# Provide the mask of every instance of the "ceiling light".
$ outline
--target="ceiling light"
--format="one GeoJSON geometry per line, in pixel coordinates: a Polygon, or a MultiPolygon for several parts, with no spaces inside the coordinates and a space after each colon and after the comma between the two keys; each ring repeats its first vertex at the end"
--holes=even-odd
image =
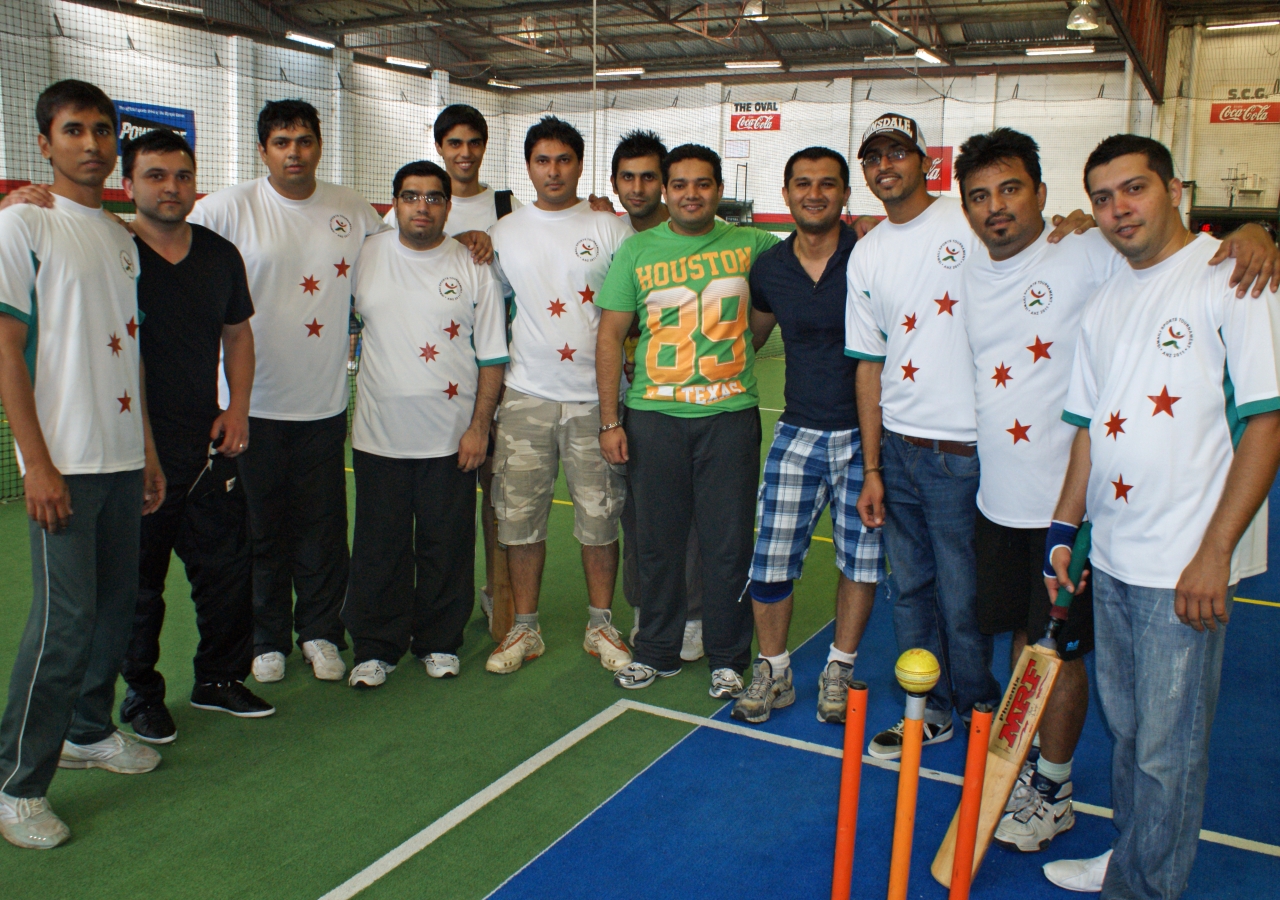
{"type": "Polygon", "coordinates": [[[943,60],[928,50],[923,48],[916,48],[914,55],[916,58],[931,64],[942,64],[943,60]]]}
{"type": "Polygon", "coordinates": [[[1071,10],[1065,28],[1074,31],[1091,31],[1100,28],[1095,12],[1087,0],[1079,0],[1078,5],[1071,10]]]}
{"type": "Polygon", "coordinates": [[[416,69],[424,70],[430,67],[429,63],[423,61],[391,56],[385,58],[386,64],[416,69]]]}
{"type": "Polygon", "coordinates": [[[863,57],[863,62],[895,62],[903,58],[896,55],[867,55],[863,57]]]}
{"type": "Polygon", "coordinates": [[[487,80],[487,85],[499,88],[515,90],[521,89],[520,85],[513,83],[500,81],[498,78],[491,78],[487,80]]]}
{"type": "Polygon", "coordinates": [[[1215,31],[1254,28],[1259,28],[1280,26],[1280,20],[1272,20],[1270,21],[1262,21],[1242,23],[1218,24],[1205,26],[1207,31],[1215,31]]]}
{"type": "Polygon", "coordinates": [[[642,67],[625,67],[621,68],[599,69],[596,72],[597,76],[640,76],[645,74],[645,69],[642,67]]]}
{"type": "Polygon", "coordinates": [[[879,19],[872,19],[871,25],[879,29],[888,35],[895,38],[903,36],[903,32],[886,22],[879,19]]]}
{"type": "Polygon", "coordinates": [[[1079,44],[1073,45],[1028,47],[1025,52],[1027,56],[1045,56],[1091,54],[1095,52],[1094,44],[1079,44]]]}
{"type": "Polygon", "coordinates": [[[166,2],[166,0],[135,0],[136,5],[160,9],[170,11],[194,15],[203,16],[204,12],[202,8],[196,6],[173,2],[166,2]]]}
{"type": "Polygon", "coordinates": [[[292,31],[286,32],[286,38],[293,41],[325,49],[334,49],[336,45],[333,42],[311,36],[303,33],[292,31]]]}
{"type": "Polygon", "coordinates": [[[781,68],[783,64],[780,60],[761,60],[759,61],[726,61],[724,64],[726,68],[731,69],[774,68],[781,68]]]}
{"type": "Polygon", "coordinates": [[[743,14],[744,18],[754,21],[766,21],[769,17],[764,10],[764,0],[747,0],[743,10],[743,14]]]}

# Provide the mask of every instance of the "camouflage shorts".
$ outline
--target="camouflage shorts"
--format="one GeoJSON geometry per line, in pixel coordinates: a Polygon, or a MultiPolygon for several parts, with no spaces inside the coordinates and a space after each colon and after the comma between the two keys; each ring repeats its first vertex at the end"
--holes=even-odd
{"type": "Polygon", "coordinates": [[[624,467],[609,465],[602,455],[598,442],[599,403],[574,403],[543,400],[508,388],[497,414],[497,428],[492,495],[498,526],[498,541],[504,544],[528,544],[544,541],[559,466],[562,462],[575,514],[574,534],[580,543],[591,546],[607,545],[618,539],[619,520],[626,495],[624,467]]]}

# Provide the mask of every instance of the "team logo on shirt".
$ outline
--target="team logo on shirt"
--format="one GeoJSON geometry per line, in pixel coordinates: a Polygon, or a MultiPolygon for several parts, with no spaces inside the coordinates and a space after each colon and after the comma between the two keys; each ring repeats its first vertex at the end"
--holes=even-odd
{"type": "Polygon", "coordinates": [[[351,224],[348,218],[340,214],[334,214],[329,221],[329,226],[332,232],[340,237],[346,238],[351,234],[352,228],[351,224]]]}
{"type": "Polygon", "coordinates": [[[439,291],[442,297],[449,300],[456,300],[460,298],[462,286],[458,278],[450,276],[443,278],[439,284],[439,291]]]}
{"type": "Polygon", "coordinates": [[[1053,300],[1052,290],[1048,284],[1039,280],[1032,283],[1023,294],[1022,301],[1025,310],[1032,315],[1039,315],[1047,311],[1053,300]]]}
{"type": "Polygon", "coordinates": [[[121,251],[120,255],[120,259],[123,271],[128,277],[133,278],[135,275],[135,268],[133,260],[127,251],[121,251]]]}
{"type": "Polygon", "coordinates": [[[958,268],[964,261],[966,253],[964,245],[957,240],[947,240],[942,243],[937,252],[937,260],[944,268],[951,269],[958,268]]]}
{"type": "Polygon", "coordinates": [[[575,253],[578,258],[585,262],[590,262],[595,260],[599,254],[599,247],[595,239],[585,238],[577,242],[575,249],[575,253]]]}
{"type": "Polygon", "coordinates": [[[1174,358],[1181,356],[1190,349],[1193,341],[1193,333],[1189,324],[1179,316],[1166,321],[1161,325],[1157,338],[1157,347],[1161,353],[1167,357],[1174,358]]]}

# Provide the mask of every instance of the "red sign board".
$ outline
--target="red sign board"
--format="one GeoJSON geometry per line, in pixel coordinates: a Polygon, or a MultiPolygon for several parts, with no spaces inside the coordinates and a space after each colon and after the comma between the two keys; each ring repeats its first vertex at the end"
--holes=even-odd
{"type": "Polygon", "coordinates": [[[1280,123],[1280,102],[1224,102],[1211,104],[1210,124],[1269,124],[1280,123]]]}
{"type": "Polygon", "coordinates": [[[731,131],[780,131],[781,113],[753,113],[751,114],[736,114],[731,116],[731,131]]]}
{"type": "Polygon", "coordinates": [[[951,190],[952,180],[952,147],[929,147],[928,149],[931,159],[931,165],[927,178],[927,189],[931,191],[944,192],[951,190]]]}

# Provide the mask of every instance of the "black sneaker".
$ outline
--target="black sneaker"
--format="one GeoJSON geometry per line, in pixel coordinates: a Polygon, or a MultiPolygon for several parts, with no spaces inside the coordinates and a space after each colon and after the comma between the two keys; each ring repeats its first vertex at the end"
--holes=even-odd
{"type": "MultiPolygon", "coordinates": [[[[901,758],[904,722],[900,720],[896,725],[876,735],[869,744],[868,753],[875,758],[890,760],[901,758]]],[[[922,746],[927,746],[948,741],[952,738],[954,732],[951,719],[941,726],[924,721],[922,731],[922,746]]]]}
{"type": "Polygon", "coordinates": [[[243,683],[237,681],[225,683],[196,684],[193,689],[190,702],[192,706],[201,709],[227,712],[237,717],[248,718],[260,718],[274,714],[275,708],[248,690],[243,683]]]}
{"type": "Polygon", "coordinates": [[[164,703],[142,705],[125,720],[132,726],[135,736],[144,741],[155,744],[168,744],[176,739],[176,726],[164,703]]]}

